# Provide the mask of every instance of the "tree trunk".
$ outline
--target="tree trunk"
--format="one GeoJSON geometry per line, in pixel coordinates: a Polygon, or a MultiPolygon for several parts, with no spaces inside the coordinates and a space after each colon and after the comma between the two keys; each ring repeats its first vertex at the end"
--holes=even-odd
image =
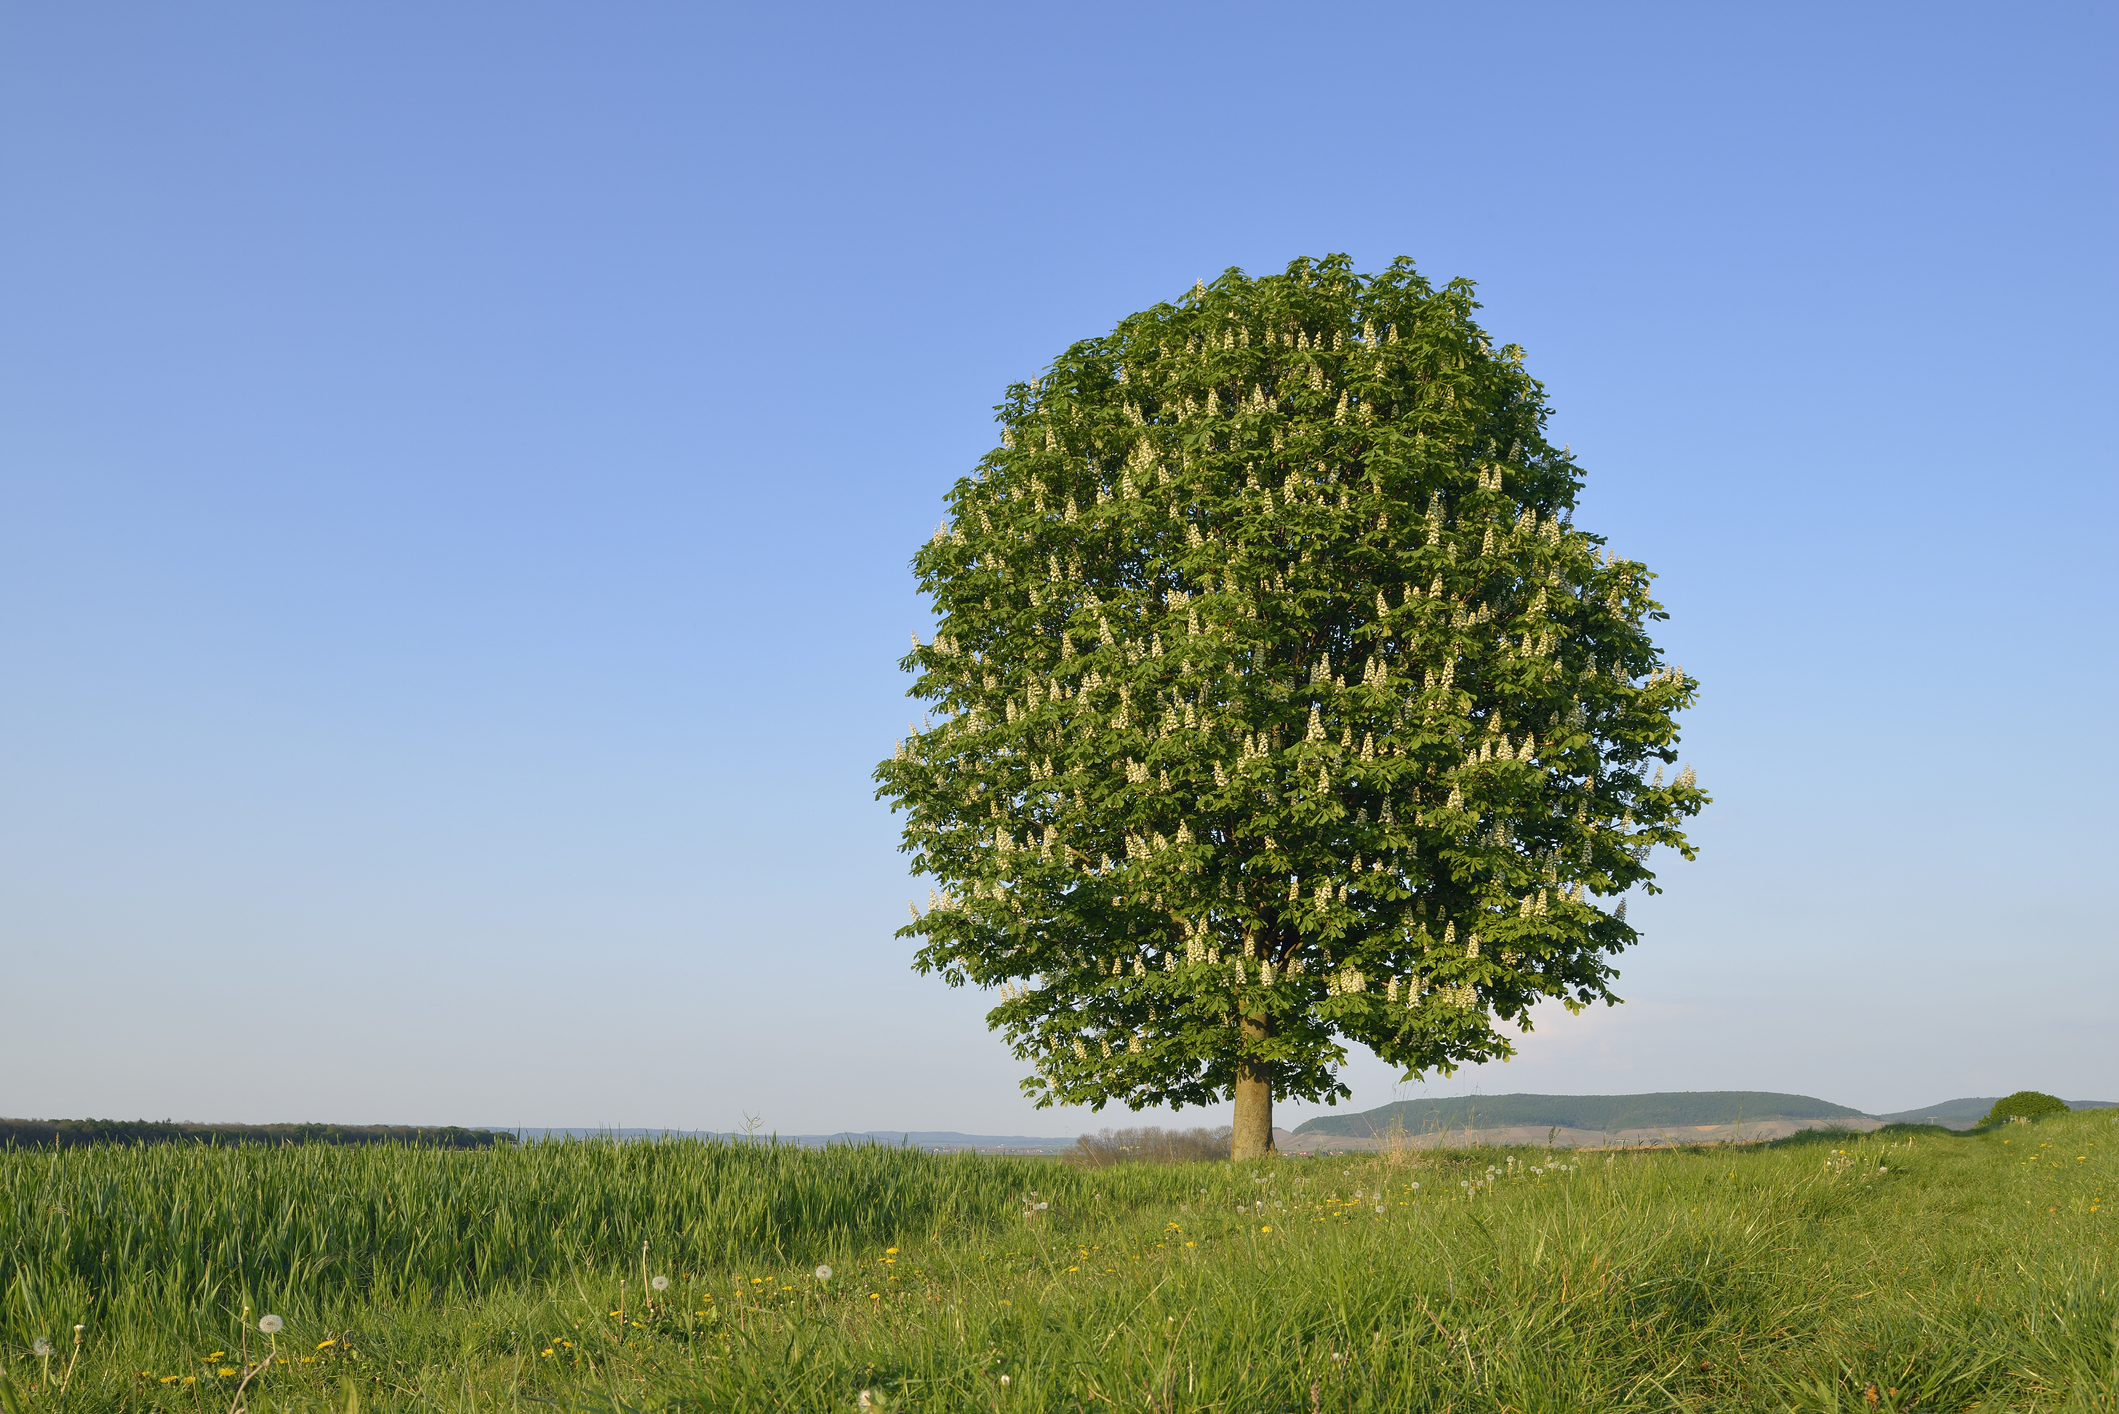
{"type": "MultiPolygon", "coordinates": [[[[1266,1060],[1246,1058],[1239,1061],[1234,1090],[1234,1118],[1231,1158],[1239,1161],[1273,1155],[1271,1066],[1266,1060]]],[[[1242,1022],[1242,1035],[1247,1042],[1268,1038],[1271,1034],[1270,1018],[1245,1016],[1242,1022]]]]}

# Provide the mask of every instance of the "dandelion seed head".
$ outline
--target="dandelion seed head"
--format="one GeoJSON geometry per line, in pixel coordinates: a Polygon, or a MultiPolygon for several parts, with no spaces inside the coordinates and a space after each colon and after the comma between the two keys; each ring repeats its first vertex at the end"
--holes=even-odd
{"type": "Polygon", "coordinates": [[[650,1282],[651,1287],[658,1292],[667,1290],[670,1284],[670,1278],[665,1275],[657,1275],[650,1282]]]}
{"type": "Polygon", "coordinates": [[[270,1335],[277,1334],[283,1327],[283,1321],[280,1316],[268,1313],[259,1319],[258,1328],[261,1332],[270,1335]]]}
{"type": "Polygon", "coordinates": [[[52,1352],[51,1342],[46,1337],[37,1337],[31,1347],[33,1355],[41,1358],[49,1356],[52,1352]]]}
{"type": "Polygon", "coordinates": [[[815,1276],[820,1281],[827,1281],[833,1276],[833,1269],[828,1265],[820,1265],[815,1270],[815,1276]]]}

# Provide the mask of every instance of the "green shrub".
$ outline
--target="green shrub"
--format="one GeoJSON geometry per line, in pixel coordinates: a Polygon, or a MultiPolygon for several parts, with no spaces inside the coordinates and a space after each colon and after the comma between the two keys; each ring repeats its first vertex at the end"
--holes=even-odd
{"type": "Polygon", "coordinates": [[[1980,1124],[1989,1126],[2011,1118],[2035,1120],[2049,1114],[2068,1112],[2069,1106],[2061,1099],[2039,1092],[2026,1090],[2014,1093],[1997,1101],[1980,1124]]]}
{"type": "Polygon", "coordinates": [[[1104,1130],[1098,1135],[1079,1135],[1076,1148],[1068,1157],[1076,1163],[1093,1168],[1128,1162],[1185,1163],[1228,1159],[1230,1152],[1232,1127],[1167,1130],[1154,1126],[1104,1130]]]}

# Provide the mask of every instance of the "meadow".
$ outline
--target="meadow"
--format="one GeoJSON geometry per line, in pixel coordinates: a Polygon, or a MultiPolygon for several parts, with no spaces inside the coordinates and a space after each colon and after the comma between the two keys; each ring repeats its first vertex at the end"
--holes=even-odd
{"type": "Polygon", "coordinates": [[[339,1411],[493,1409],[1458,1411],[2119,1409],[2119,1308],[2111,1202],[2119,1175],[2119,1120],[2093,1111],[1966,1135],[1904,1127],[1754,1146],[1627,1153],[1455,1150],[1262,1163],[1077,1165],[862,1146],[819,1150],[723,1143],[538,1143],[515,1149],[144,1146],[0,1152],[0,1406],[8,1410],[339,1411]]]}

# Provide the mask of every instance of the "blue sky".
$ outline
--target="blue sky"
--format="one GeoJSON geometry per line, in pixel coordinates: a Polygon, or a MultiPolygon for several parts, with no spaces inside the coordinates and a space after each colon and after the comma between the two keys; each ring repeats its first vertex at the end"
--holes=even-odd
{"type": "MultiPolygon", "coordinates": [[[[2113,660],[2114,15],[2086,6],[882,7],[68,5],[0,14],[0,1114],[581,1125],[1068,1132],[1130,1115],[1032,1111],[976,997],[912,975],[897,928],[911,887],[868,775],[911,715],[895,662],[925,618],[906,567],[950,484],[992,443],[991,405],[1065,346],[1231,265],[1260,273],[1329,250],[1478,281],[1496,342],[1522,342],[1590,479],[1580,522],[1660,572],[1668,653],[1705,684],[1684,748],[1718,803],[1699,822],[1700,863],[1670,867],[1612,1011],[1544,1017],[1517,1060],[1433,1084],[1425,1093],[1767,1088],[1883,1110],[2026,1087],[2119,1100],[2108,1015],[2119,966],[2108,908],[2113,660]]],[[[1423,1092],[1358,1056],[1346,1074],[1361,1106],[1423,1092]]]]}

